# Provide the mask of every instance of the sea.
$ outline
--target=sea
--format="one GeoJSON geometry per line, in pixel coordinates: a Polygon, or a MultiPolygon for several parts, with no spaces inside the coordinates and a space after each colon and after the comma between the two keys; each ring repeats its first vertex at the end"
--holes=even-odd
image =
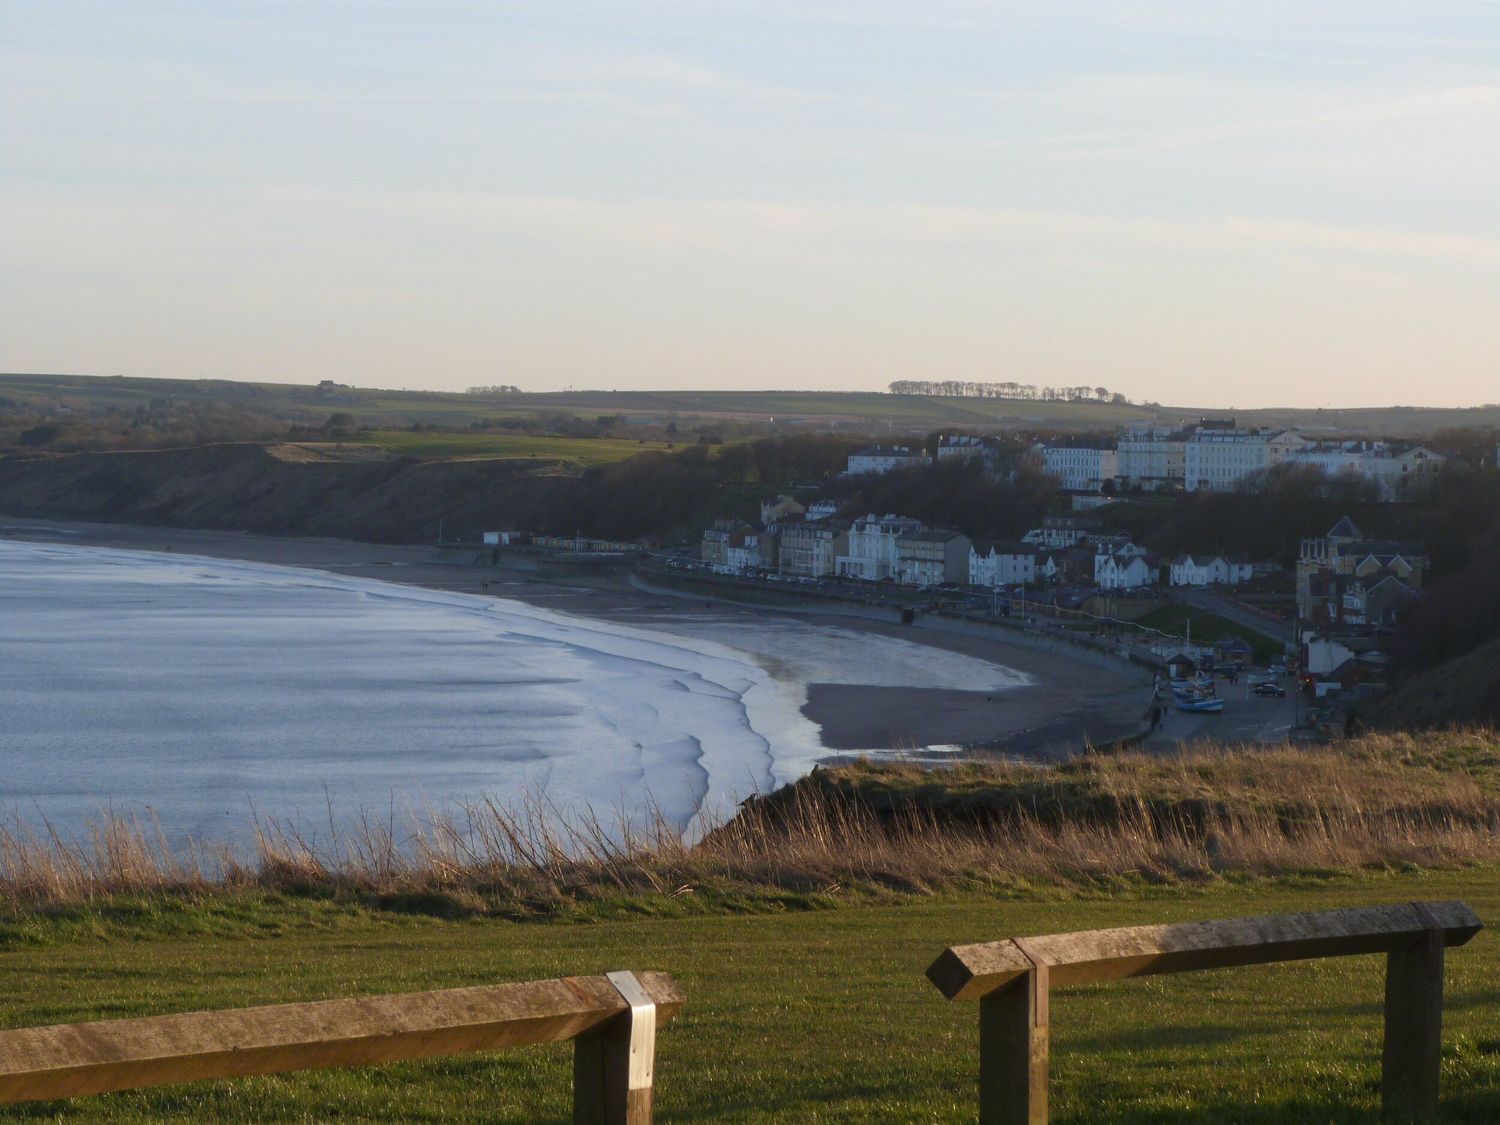
{"type": "Polygon", "coordinates": [[[733,626],[685,613],[671,632],[593,619],[509,600],[465,595],[299,568],[180,555],[0,539],[0,814],[13,824],[77,837],[105,813],[148,820],[172,840],[244,844],[258,822],[325,826],[355,817],[424,818],[487,800],[512,807],[537,800],[560,813],[620,824],[658,814],[689,836],[745,799],[800,777],[830,754],[801,710],[809,682],[926,686],[997,692],[1026,684],[1026,676],[992,663],[895,638],[767,616],[733,626]]]}

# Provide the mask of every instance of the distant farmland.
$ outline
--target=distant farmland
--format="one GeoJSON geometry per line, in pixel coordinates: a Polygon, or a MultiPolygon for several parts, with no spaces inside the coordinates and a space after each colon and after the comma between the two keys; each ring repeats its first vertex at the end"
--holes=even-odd
{"type": "MultiPolygon", "coordinates": [[[[904,395],[877,392],[777,391],[575,391],[546,393],[478,394],[245,382],[32,374],[0,374],[0,411],[7,399],[28,409],[55,410],[62,406],[133,409],[164,399],[237,406],[304,423],[320,423],[332,413],[352,413],[361,425],[387,431],[417,423],[455,428],[492,419],[568,414],[590,418],[610,414],[647,422],[727,419],[872,433],[916,433],[940,430],[1109,431],[1136,420],[1173,425],[1207,416],[1233,416],[1243,424],[1305,429],[1310,433],[1417,437],[1445,427],[1500,425],[1500,405],[1460,409],[1393,407],[1318,410],[1283,408],[1237,411],[1224,406],[1185,406],[904,395]]],[[[488,455],[485,450],[448,446],[445,454],[420,442],[402,451],[430,455],[488,455]]]]}
{"type": "Polygon", "coordinates": [[[373,445],[392,455],[427,458],[524,459],[529,458],[570,461],[584,467],[617,462],[649,450],[664,450],[672,447],[665,443],[607,438],[584,438],[487,432],[456,433],[383,430],[359,436],[359,443],[373,445]]]}

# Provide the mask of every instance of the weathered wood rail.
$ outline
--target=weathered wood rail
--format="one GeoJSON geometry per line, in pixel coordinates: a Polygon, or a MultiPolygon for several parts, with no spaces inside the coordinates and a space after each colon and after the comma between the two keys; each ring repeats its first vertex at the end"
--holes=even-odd
{"type": "Polygon", "coordinates": [[[150,1086],[320,1068],[368,1065],[570,1040],[574,1041],[574,1121],[591,1125],[645,1125],[652,1117],[655,1028],[676,1015],[685,998],[667,974],[621,972],[595,976],[61,1025],[0,1031],[0,1103],[66,1098],[150,1086]]]}
{"type": "Polygon", "coordinates": [[[1051,987],[1143,975],[1201,970],[1321,957],[1381,953],[1387,954],[1381,1091],[1384,1117],[1400,1121],[1424,1120],[1437,1112],[1444,948],[1465,944],[1483,925],[1466,904],[1457,901],[1421,903],[1043,935],[948,948],[929,968],[926,975],[949,999],[980,1001],[980,1121],[986,1125],[1039,1125],[1048,1121],[1049,997],[1051,987]]]}

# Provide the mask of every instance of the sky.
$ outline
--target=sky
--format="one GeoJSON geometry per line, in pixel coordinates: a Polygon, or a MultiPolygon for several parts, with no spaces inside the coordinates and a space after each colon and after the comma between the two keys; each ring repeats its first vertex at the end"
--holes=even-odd
{"type": "Polygon", "coordinates": [[[971,1],[714,0],[511,3],[0,0],[0,370],[246,379],[440,389],[506,382],[526,388],[879,390],[898,378],[1105,386],[1139,401],[1234,406],[1500,403],[1500,0],[971,1]]]}

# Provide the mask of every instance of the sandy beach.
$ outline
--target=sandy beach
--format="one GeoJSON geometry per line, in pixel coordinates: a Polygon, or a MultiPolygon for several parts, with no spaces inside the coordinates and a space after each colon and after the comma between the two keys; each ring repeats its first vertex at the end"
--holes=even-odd
{"type": "MultiPolygon", "coordinates": [[[[798,625],[881,634],[911,642],[915,679],[933,679],[916,665],[945,651],[983,660],[1027,677],[1027,685],[991,692],[850,683],[808,682],[804,714],[818,725],[831,757],[842,751],[881,751],[907,756],[922,747],[944,746],[944,754],[1001,754],[1053,759],[1133,733],[1144,703],[1144,688],[1133,673],[997,640],[836,616],[798,613],[798,625]]],[[[509,568],[442,563],[431,548],[224,532],[0,518],[0,536],[79,545],[195,555],[306,568],[480,596],[509,598],[558,611],[694,637],[710,636],[720,644],[743,648],[776,674],[776,663],[753,645],[736,646],[736,635],[795,615],[637,591],[620,572],[551,579],[509,568]]]]}

